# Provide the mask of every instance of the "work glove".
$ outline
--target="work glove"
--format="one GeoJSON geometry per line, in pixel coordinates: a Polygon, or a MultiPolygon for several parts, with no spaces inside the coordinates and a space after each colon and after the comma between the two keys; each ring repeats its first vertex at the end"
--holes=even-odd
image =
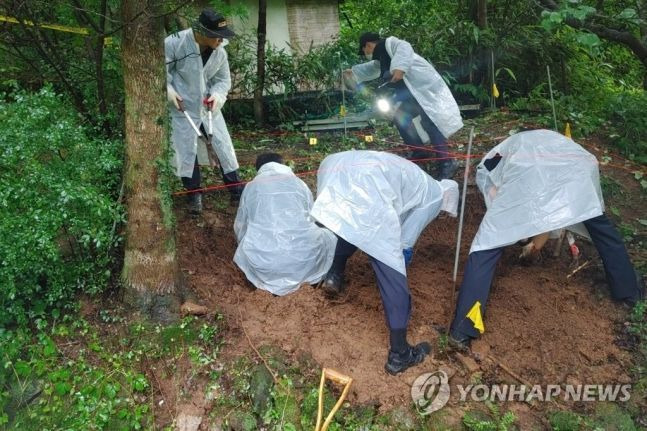
{"type": "Polygon", "coordinates": [[[226,96],[219,95],[218,93],[214,93],[207,99],[207,103],[210,108],[212,112],[216,112],[220,110],[224,105],[226,100],[226,96]]]}
{"type": "Polygon", "coordinates": [[[409,266],[409,265],[411,262],[413,255],[413,248],[410,247],[403,250],[403,254],[405,262],[405,266],[409,266]]]}
{"type": "Polygon", "coordinates": [[[173,104],[176,108],[176,109],[180,110],[180,104],[183,100],[182,98],[175,90],[171,85],[167,85],[167,98],[169,102],[173,103],[173,104]]]}

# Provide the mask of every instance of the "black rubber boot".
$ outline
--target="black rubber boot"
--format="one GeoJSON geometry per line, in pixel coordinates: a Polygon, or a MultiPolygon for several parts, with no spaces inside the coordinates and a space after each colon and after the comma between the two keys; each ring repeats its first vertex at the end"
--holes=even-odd
{"type": "Polygon", "coordinates": [[[242,184],[237,170],[225,174],[223,171],[223,182],[230,187],[226,187],[228,188],[230,195],[230,204],[234,206],[238,205],[244,188],[244,184],[242,184]]]}
{"type": "Polygon", "coordinates": [[[632,308],[640,301],[647,299],[647,285],[645,284],[645,280],[643,276],[639,271],[634,269],[636,279],[636,283],[638,287],[638,291],[636,297],[623,300],[624,304],[631,308],[632,308]]]}
{"type": "Polygon", "coordinates": [[[458,164],[456,160],[452,159],[447,159],[439,161],[439,171],[437,180],[452,179],[458,168],[458,164]]]}
{"type": "Polygon", "coordinates": [[[431,352],[431,345],[425,341],[414,346],[409,346],[401,353],[389,351],[388,359],[385,367],[385,371],[390,374],[393,375],[403,372],[409,368],[423,362],[425,357],[431,352]]]}
{"type": "Polygon", "coordinates": [[[189,213],[193,215],[197,215],[201,214],[203,209],[202,202],[202,193],[192,193],[188,195],[188,209],[189,213]]]}
{"type": "Polygon", "coordinates": [[[329,271],[323,279],[321,283],[321,286],[327,296],[331,298],[335,298],[336,297],[343,292],[344,284],[343,275],[337,272],[333,271],[329,271]]]}

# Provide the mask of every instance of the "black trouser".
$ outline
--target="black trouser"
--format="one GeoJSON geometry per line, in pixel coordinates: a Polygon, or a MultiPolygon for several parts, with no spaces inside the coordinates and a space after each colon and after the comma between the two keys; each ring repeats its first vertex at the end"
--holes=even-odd
{"type": "MultiPolygon", "coordinates": [[[[637,300],[640,296],[640,288],[634,269],[620,235],[605,214],[596,217],[583,222],[587,229],[603,263],[612,298],[616,300],[637,300]]],[[[477,300],[481,302],[481,313],[484,313],[496,265],[502,254],[503,247],[494,249],[474,252],[469,255],[459,293],[455,315],[451,328],[455,336],[476,338],[479,334],[478,330],[474,328],[472,321],[465,317],[477,300]]]]}
{"type": "MultiPolygon", "coordinates": [[[[220,167],[223,181],[226,185],[236,184],[231,186],[227,187],[232,198],[239,199],[244,186],[241,184],[237,184],[241,182],[237,170],[225,174],[221,167],[220,167]]],[[[201,176],[197,156],[196,157],[193,171],[191,177],[181,177],[181,180],[185,189],[189,190],[198,189],[201,187],[201,176]]]]}
{"type": "MultiPolygon", "coordinates": [[[[241,181],[238,174],[238,169],[225,174],[221,166],[220,168],[224,184],[232,186],[227,187],[231,195],[232,199],[239,199],[244,187],[242,184],[239,184],[241,181]],[[237,185],[231,185],[236,183],[237,185]]],[[[197,155],[196,155],[193,172],[191,177],[181,177],[181,180],[185,189],[190,190],[201,188],[201,177],[197,155]]],[[[200,126],[200,131],[204,136],[208,136],[203,123],[200,126]]],[[[210,143],[205,144],[210,146],[210,143]]]]}
{"type": "MultiPolygon", "coordinates": [[[[407,277],[376,259],[369,256],[376,278],[382,301],[388,326],[390,330],[406,330],[411,312],[411,302],[410,293],[408,287],[407,277]]],[[[338,236],[333,263],[330,270],[338,274],[343,275],[347,261],[355,252],[358,248],[338,236]]]]}
{"type": "Polygon", "coordinates": [[[421,159],[434,157],[441,158],[441,161],[449,160],[449,152],[447,140],[428,116],[415,98],[406,86],[402,86],[402,88],[398,88],[395,98],[395,102],[402,102],[394,114],[394,122],[405,144],[406,145],[421,148],[413,151],[412,155],[412,159],[421,159]],[[414,125],[413,120],[416,116],[421,116],[421,126],[429,136],[433,151],[429,151],[429,147],[425,147],[414,125]]]}

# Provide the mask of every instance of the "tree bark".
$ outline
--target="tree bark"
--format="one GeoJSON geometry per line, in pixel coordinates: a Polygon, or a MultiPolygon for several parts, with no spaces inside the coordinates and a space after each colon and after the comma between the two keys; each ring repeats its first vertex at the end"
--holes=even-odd
{"type": "Polygon", "coordinates": [[[262,126],[265,122],[265,112],[263,100],[263,96],[265,80],[265,55],[266,33],[266,28],[267,0],[259,0],[258,26],[257,33],[257,82],[254,91],[254,114],[257,125],[262,126]]]}
{"type": "Polygon", "coordinates": [[[165,83],[163,41],[163,20],[160,14],[161,0],[123,0],[122,5],[124,23],[122,53],[125,94],[125,150],[126,154],[125,175],[127,214],[125,254],[122,276],[125,292],[125,301],[156,320],[171,321],[178,317],[181,278],[177,259],[170,201],[161,183],[163,179],[159,166],[165,162],[167,137],[166,125],[165,83]]]}

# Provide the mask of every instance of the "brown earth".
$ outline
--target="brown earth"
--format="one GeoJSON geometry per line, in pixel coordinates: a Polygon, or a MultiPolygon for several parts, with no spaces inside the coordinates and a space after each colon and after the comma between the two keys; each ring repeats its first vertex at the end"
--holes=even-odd
{"type": "MultiPolygon", "coordinates": [[[[322,367],[330,367],[353,377],[354,382],[349,399],[355,403],[377,402],[381,410],[411,403],[410,386],[418,375],[444,366],[457,371],[451,384],[477,379],[491,383],[518,383],[517,379],[540,385],[575,383],[593,384],[630,383],[631,353],[621,347],[626,309],[610,300],[600,281],[605,277],[596,252],[591,244],[579,241],[583,262],[590,259],[590,264],[567,280],[573,268],[565,248],[561,258],[552,258],[549,251],[538,265],[526,268],[516,263],[519,247],[509,247],[500,263],[485,317],[486,332],[474,348],[481,353],[480,374],[470,373],[455,354],[436,351],[424,363],[398,376],[388,376],[383,369],[389,344],[381,301],[372,270],[365,255],[359,252],[348,263],[346,277],[349,282],[345,297],[336,301],[327,300],[318,289],[306,286],[286,297],[275,297],[267,292],[253,289],[232,261],[236,243],[232,228],[235,208],[221,209],[224,196],[207,196],[205,214],[197,219],[186,216],[183,206],[178,209],[178,243],[181,265],[190,286],[202,303],[226,316],[229,328],[223,353],[231,357],[241,355],[256,356],[251,346],[275,345],[296,359],[305,351],[322,367]]],[[[409,327],[409,342],[429,341],[437,345],[439,337],[437,329],[446,326],[453,312],[453,284],[451,280],[457,229],[457,219],[439,218],[430,224],[420,237],[409,272],[409,283],[413,301],[413,312],[409,327]]],[[[459,268],[459,279],[468,250],[484,212],[484,205],[475,186],[470,184],[459,268]]],[[[530,410],[524,403],[512,408],[522,416],[530,410]]],[[[457,405],[455,393],[450,404],[457,405]]]]}

